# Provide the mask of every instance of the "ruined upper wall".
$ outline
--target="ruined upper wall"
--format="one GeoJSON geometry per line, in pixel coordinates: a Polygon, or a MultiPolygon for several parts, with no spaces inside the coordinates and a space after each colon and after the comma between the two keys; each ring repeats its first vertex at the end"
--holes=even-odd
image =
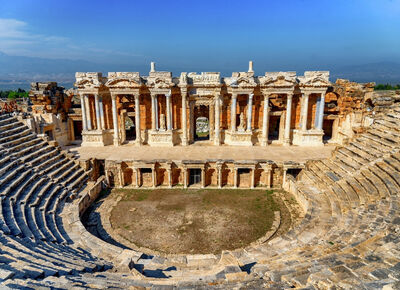
{"type": "Polygon", "coordinates": [[[31,82],[31,88],[29,92],[29,96],[32,102],[32,111],[39,114],[44,113],[60,113],[60,110],[63,110],[63,105],[66,100],[66,96],[64,92],[64,87],[58,86],[57,82],[31,82]]]}

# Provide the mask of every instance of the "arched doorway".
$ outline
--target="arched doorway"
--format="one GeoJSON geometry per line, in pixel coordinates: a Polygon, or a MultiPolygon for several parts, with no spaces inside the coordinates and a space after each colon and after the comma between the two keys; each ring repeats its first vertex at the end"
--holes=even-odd
{"type": "Polygon", "coordinates": [[[205,105],[198,105],[200,106],[195,106],[194,111],[194,141],[203,141],[210,140],[210,134],[209,113],[209,106],[205,105]]]}

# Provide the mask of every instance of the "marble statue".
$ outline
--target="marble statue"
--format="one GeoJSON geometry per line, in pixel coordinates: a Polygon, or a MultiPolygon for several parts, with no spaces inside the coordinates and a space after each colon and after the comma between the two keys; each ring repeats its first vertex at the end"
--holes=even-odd
{"type": "Polygon", "coordinates": [[[245,131],[246,127],[246,122],[245,117],[243,112],[241,112],[240,117],[240,122],[238,127],[238,131],[245,131]]]}

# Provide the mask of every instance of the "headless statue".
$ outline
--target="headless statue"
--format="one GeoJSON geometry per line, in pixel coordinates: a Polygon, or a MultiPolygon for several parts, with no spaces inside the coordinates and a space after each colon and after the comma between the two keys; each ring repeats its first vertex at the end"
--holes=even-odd
{"type": "Polygon", "coordinates": [[[166,129],[165,116],[164,114],[160,114],[160,130],[165,131],[166,129]]]}
{"type": "Polygon", "coordinates": [[[240,123],[238,127],[238,131],[245,131],[246,127],[246,122],[245,117],[243,112],[241,112],[240,117],[240,123]]]}

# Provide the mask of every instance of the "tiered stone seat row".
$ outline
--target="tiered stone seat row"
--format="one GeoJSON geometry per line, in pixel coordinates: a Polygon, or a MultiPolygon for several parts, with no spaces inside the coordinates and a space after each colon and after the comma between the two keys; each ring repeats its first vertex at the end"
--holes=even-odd
{"type": "Polygon", "coordinates": [[[110,268],[111,264],[94,257],[88,252],[71,245],[71,241],[64,229],[59,216],[58,208],[62,206],[68,196],[72,193],[77,194],[83,187],[88,177],[80,167],[73,161],[67,158],[59,150],[36,136],[22,123],[15,117],[8,115],[0,115],[0,242],[1,246],[0,255],[0,286],[2,280],[11,279],[43,278],[50,276],[69,275],[73,273],[104,270],[110,268]],[[58,165],[59,161],[65,164],[61,169],[58,165]]]}

